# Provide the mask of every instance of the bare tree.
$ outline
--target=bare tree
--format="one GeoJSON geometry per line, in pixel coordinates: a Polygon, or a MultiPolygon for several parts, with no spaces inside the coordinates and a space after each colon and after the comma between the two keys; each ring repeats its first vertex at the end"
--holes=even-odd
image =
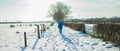
{"type": "Polygon", "coordinates": [[[70,8],[69,6],[68,6],[62,2],[58,2],[55,4],[51,5],[51,6],[48,12],[48,16],[53,17],[54,20],[58,22],[59,20],[63,20],[64,18],[69,17],[67,16],[71,13],[70,8]]]}

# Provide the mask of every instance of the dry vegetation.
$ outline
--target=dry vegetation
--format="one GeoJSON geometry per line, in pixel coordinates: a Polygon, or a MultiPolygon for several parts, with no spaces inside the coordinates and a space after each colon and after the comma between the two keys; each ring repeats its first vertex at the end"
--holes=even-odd
{"type": "MultiPolygon", "coordinates": [[[[96,24],[95,29],[95,30],[91,35],[91,36],[96,38],[100,38],[107,42],[108,41],[110,41],[114,43],[116,47],[117,46],[120,46],[120,24],[96,24]]],[[[86,24],[72,23],[64,23],[65,26],[69,27],[74,30],[81,31],[83,31],[85,34],[85,26],[84,25],[86,24]]]]}
{"type": "Polygon", "coordinates": [[[106,41],[110,41],[114,43],[115,43],[116,46],[120,46],[120,24],[97,24],[96,27],[96,31],[99,37],[106,41]]]}
{"type": "Polygon", "coordinates": [[[85,26],[84,25],[86,24],[80,24],[82,23],[78,24],[80,23],[64,23],[64,25],[74,30],[81,31],[85,33],[85,26]]]}

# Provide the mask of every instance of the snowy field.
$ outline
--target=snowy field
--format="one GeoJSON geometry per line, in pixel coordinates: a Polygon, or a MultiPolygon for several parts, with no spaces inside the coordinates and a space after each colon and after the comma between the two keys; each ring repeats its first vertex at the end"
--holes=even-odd
{"type": "Polygon", "coordinates": [[[9,24],[0,24],[0,51],[119,51],[119,49],[118,48],[113,46],[112,43],[109,43],[107,44],[100,39],[92,38],[88,35],[90,34],[85,34],[81,32],[72,30],[67,27],[63,27],[63,33],[61,34],[60,35],[57,28],[57,24],[56,24],[49,29],[45,32],[41,34],[41,38],[39,39],[37,39],[37,32],[34,30],[36,30],[36,26],[18,26],[10,28],[9,24]],[[28,33],[27,34],[27,46],[28,47],[24,48],[24,32],[28,33]],[[18,32],[20,33],[15,33],[18,32]]]}

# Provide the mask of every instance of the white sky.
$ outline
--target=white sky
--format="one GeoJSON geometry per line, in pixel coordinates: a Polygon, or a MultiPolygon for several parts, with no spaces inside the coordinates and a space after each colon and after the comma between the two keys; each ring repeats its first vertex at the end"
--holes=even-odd
{"type": "Polygon", "coordinates": [[[62,1],[68,5],[71,6],[72,14],[70,14],[74,17],[72,18],[85,18],[98,17],[102,17],[106,16],[104,17],[120,16],[120,0],[0,0],[0,21],[7,21],[5,20],[10,21],[39,21],[50,20],[52,19],[45,16],[47,16],[48,8],[50,5],[56,3],[58,1],[62,1]]]}

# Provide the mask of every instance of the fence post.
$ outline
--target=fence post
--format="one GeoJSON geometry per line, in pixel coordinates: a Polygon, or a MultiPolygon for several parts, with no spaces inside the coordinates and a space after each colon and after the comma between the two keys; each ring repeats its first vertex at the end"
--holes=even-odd
{"type": "Polygon", "coordinates": [[[27,47],[27,41],[26,36],[26,32],[24,32],[24,39],[25,47],[27,47]]]}
{"type": "Polygon", "coordinates": [[[45,26],[43,23],[43,31],[46,31],[45,26]]]}
{"type": "Polygon", "coordinates": [[[37,29],[38,35],[38,39],[40,39],[40,36],[39,25],[37,25],[37,29]]]}
{"type": "Polygon", "coordinates": [[[42,25],[44,24],[41,24],[41,36],[42,34],[42,25]]]}

